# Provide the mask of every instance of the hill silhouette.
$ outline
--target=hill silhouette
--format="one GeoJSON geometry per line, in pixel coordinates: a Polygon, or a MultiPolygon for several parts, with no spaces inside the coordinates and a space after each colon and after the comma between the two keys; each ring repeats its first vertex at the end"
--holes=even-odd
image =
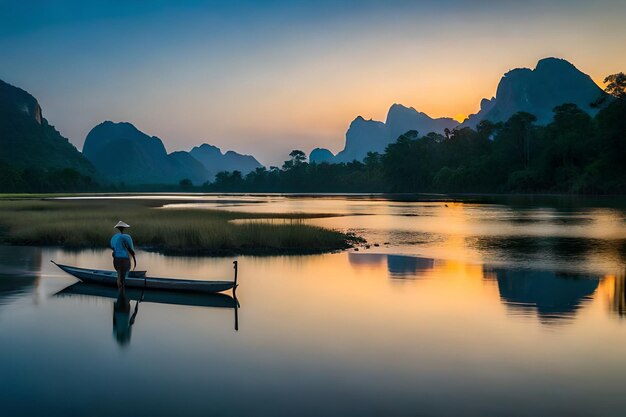
{"type": "Polygon", "coordinates": [[[414,130],[426,133],[430,132],[443,133],[445,129],[451,129],[457,126],[458,122],[450,118],[442,118],[434,119],[423,112],[419,112],[411,107],[406,107],[400,104],[393,104],[390,108],[385,122],[366,120],[360,116],[353,120],[346,134],[345,148],[333,158],[331,162],[349,162],[353,160],[363,160],[368,152],[383,152],[386,146],[396,141],[400,135],[410,130],[414,130]]]}
{"type": "Polygon", "coordinates": [[[207,144],[203,144],[193,148],[189,154],[202,163],[209,175],[208,179],[212,181],[218,172],[226,171],[230,172],[235,171],[239,171],[244,175],[262,166],[252,155],[243,155],[233,151],[227,151],[224,155],[219,147],[207,144]]]}
{"type": "Polygon", "coordinates": [[[155,136],[150,136],[142,132],[129,122],[116,123],[111,121],[105,121],[92,129],[87,136],[83,149],[84,154],[107,180],[114,183],[139,184],[176,184],[186,178],[197,184],[201,184],[207,180],[208,174],[202,165],[186,152],[175,152],[168,155],[161,139],[155,136]]]}
{"type": "Polygon", "coordinates": [[[61,169],[72,168],[83,174],[95,176],[96,172],[91,163],[64,137],[43,117],[43,112],[37,100],[29,93],[0,80],[0,136],[1,140],[0,153],[0,160],[8,165],[16,168],[61,169]]]}
{"type": "Polygon", "coordinates": [[[480,121],[501,122],[509,119],[513,114],[523,111],[534,115],[537,119],[537,124],[544,125],[552,121],[554,107],[566,103],[574,104],[587,113],[593,116],[600,110],[590,104],[606,94],[590,77],[579,70],[571,63],[563,59],[550,57],[542,59],[538,62],[534,70],[527,68],[517,68],[506,73],[501,79],[498,85],[495,97],[481,100],[481,108],[479,112],[470,116],[463,122],[462,126],[475,127],[480,121]]]}

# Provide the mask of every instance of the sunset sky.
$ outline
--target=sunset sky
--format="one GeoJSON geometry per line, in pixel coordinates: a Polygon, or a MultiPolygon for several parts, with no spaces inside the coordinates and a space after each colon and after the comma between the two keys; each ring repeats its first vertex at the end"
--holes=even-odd
{"type": "Polygon", "coordinates": [[[39,100],[46,118],[80,150],[88,130],[103,120],[128,121],[149,134],[162,138],[168,151],[185,150],[204,142],[256,156],[264,164],[279,164],[293,148],[308,151],[317,146],[341,151],[347,127],[357,115],[383,121],[390,105],[397,102],[435,116],[461,117],[477,111],[481,97],[492,97],[502,73],[516,67],[534,67],[538,59],[549,56],[564,57],[599,83],[608,74],[626,70],[626,2],[622,0],[516,1],[310,1],[95,1],[0,1],[0,79],[27,90],[39,100]]]}

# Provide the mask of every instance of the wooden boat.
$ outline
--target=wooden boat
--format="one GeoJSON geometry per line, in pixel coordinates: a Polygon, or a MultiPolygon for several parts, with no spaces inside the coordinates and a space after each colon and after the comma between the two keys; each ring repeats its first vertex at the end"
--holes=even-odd
{"type": "MultiPolygon", "coordinates": [[[[127,288],[124,293],[128,299],[144,302],[175,305],[205,307],[224,308],[238,308],[239,306],[237,299],[225,294],[217,293],[172,292],[159,290],[138,288],[127,288]]],[[[78,282],[67,287],[54,295],[61,297],[101,297],[115,299],[119,297],[119,292],[117,288],[98,284],[91,284],[83,282],[78,282]]]]}
{"type": "MultiPolygon", "coordinates": [[[[130,275],[126,278],[125,284],[127,288],[140,288],[156,290],[196,292],[205,293],[217,293],[237,288],[237,260],[234,265],[235,272],[233,281],[207,281],[180,279],[147,277],[138,277],[130,275]]],[[[51,261],[62,270],[84,282],[89,283],[112,286],[117,286],[117,274],[110,271],[106,271],[74,267],[55,263],[51,261]]]]}

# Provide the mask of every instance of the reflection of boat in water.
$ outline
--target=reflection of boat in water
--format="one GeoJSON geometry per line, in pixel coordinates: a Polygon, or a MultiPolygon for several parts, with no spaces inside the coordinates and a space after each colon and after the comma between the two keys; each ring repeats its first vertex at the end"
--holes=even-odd
{"type": "MultiPolygon", "coordinates": [[[[225,294],[213,293],[202,294],[200,293],[182,292],[171,292],[159,290],[132,288],[127,288],[124,293],[128,299],[146,302],[176,305],[225,308],[237,308],[238,304],[237,299],[225,294]]],[[[119,293],[117,288],[95,284],[90,284],[82,282],[78,282],[58,292],[56,296],[87,296],[102,297],[116,299],[119,293]]]]}
{"type": "MultiPolygon", "coordinates": [[[[213,293],[172,292],[160,290],[132,288],[128,288],[122,292],[116,288],[109,286],[80,282],[69,286],[54,295],[58,297],[100,297],[114,299],[119,302],[121,294],[127,301],[133,300],[137,301],[136,310],[138,303],[143,302],[187,306],[220,308],[235,309],[235,330],[238,330],[238,313],[239,303],[234,292],[234,296],[230,296],[225,294],[213,293]]],[[[136,311],[133,317],[133,322],[136,315],[136,311]]]]}
{"type": "MultiPolygon", "coordinates": [[[[208,281],[180,279],[145,277],[137,277],[130,274],[125,281],[125,286],[129,288],[150,289],[155,290],[178,291],[205,293],[217,293],[237,288],[237,260],[234,264],[235,273],[233,281],[208,281]]],[[[110,271],[106,271],[82,268],[58,264],[53,261],[52,262],[62,270],[86,283],[113,286],[117,286],[117,274],[110,271]]]]}

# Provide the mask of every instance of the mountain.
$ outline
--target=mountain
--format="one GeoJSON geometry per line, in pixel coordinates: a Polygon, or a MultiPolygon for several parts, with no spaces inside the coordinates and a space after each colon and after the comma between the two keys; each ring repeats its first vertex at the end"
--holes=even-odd
{"type": "Polygon", "coordinates": [[[344,149],[335,156],[333,162],[348,162],[354,160],[362,160],[369,151],[382,152],[387,144],[391,142],[389,133],[387,127],[383,122],[372,120],[365,120],[363,117],[359,116],[352,121],[346,134],[346,139],[344,149]]]}
{"type": "Polygon", "coordinates": [[[206,144],[202,145],[195,147],[190,151],[190,155],[200,162],[208,172],[209,178],[212,182],[216,173],[223,171],[239,171],[244,175],[262,166],[252,155],[243,155],[233,151],[227,151],[224,155],[218,147],[206,144]]]}
{"type": "Polygon", "coordinates": [[[10,166],[21,169],[34,167],[44,169],[57,169],[72,168],[85,175],[95,177],[97,174],[92,164],[65,138],[43,117],[42,110],[37,100],[27,92],[0,80],[0,160],[10,166]]]}
{"type": "MultiPolygon", "coordinates": [[[[547,124],[552,120],[554,107],[566,103],[573,103],[591,115],[595,115],[599,111],[590,104],[607,94],[588,76],[564,59],[546,58],[538,62],[535,69],[522,68],[514,69],[505,74],[500,81],[495,97],[481,100],[479,112],[468,117],[460,126],[474,128],[482,120],[497,122],[508,120],[513,114],[522,111],[534,114],[537,118],[537,124],[547,124]]],[[[346,134],[345,147],[335,157],[325,160],[335,162],[348,162],[354,160],[362,160],[369,151],[382,153],[387,145],[396,141],[399,136],[410,130],[417,130],[421,136],[431,132],[443,133],[445,129],[452,129],[460,125],[456,121],[450,118],[433,119],[426,114],[399,104],[393,104],[390,108],[385,122],[366,120],[360,116],[353,120],[346,134]]],[[[328,158],[328,154],[317,149],[309,155],[311,161],[319,157],[328,158]]]]}
{"type": "Polygon", "coordinates": [[[460,124],[455,120],[451,118],[440,118],[434,119],[422,112],[418,112],[413,108],[408,108],[399,104],[393,104],[389,110],[385,124],[388,128],[390,136],[393,142],[401,135],[411,130],[416,130],[423,135],[432,132],[443,134],[445,129],[451,129],[460,124]]]}
{"type": "Polygon", "coordinates": [[[334,156],[330,150],[323,148],[314,148],[309,155],[309,163],[315,163],[332,162],[334,156]]]}
{"type": "Polygon", "coordinates": [[[175,184],[185,178],[189,179],[195,184],[201,184],[207,180],[208,174],[202,165],[186,152],[174,152],[168,155],[160,138],[143,133],[130,123],[125,122],[117,123],[105,121],[92,129],[87,136],[83,148],[83,153],[106,179],[112,182],[123,182],[129,184],[175,184]]]}
{"type": "Polygon", "coordinates": [[[508,120],[514,113],[522,111],[530,113],[537,117],[537,124],[547,124],[552,120],[554,107],[566,103],[573,103],[591,115],[595,115],[599,109],[593,108],[590,104],[606,94],[589,76],[580,71],[573,65],[564,59],[552,58],[546,58],[538,61],[535,69],[521,68],[514,69],[506,73],[501,79],[497,87],[496,96],[490,99],[482,99],[479,113],[471,115],[463,122],[462,126],[474,127],[482,120],[497,122],[508,120]]]}
{"type": "Polygon", "coordinates": [[[209,174],[203,165],[188,152],[182,151],[176,151],[169,154],[168,157],[170,161],[170,165],[173,167],[177,177],[182,179],[185,178],[190,179],[195,184],[201,184],[205,182],[209,179],[209,174]]]}
{"type": "Polygon", "coordinates": [[[353,120],[346,134],[345,148],[334,157],[332,162],[349,162],[353,160],[361,160],[370,152],[384,152],[387,145],[396,141],[399,136],[410,130],[415,130],[424,135],[431,132],[443,133],[446,128],[453,129],[459,123],[450,118],[441,118],[433,119],[426,114],[399,104],[393,104],[390,108],[385,122],[366,120],[360,116],[353,120]]]}

